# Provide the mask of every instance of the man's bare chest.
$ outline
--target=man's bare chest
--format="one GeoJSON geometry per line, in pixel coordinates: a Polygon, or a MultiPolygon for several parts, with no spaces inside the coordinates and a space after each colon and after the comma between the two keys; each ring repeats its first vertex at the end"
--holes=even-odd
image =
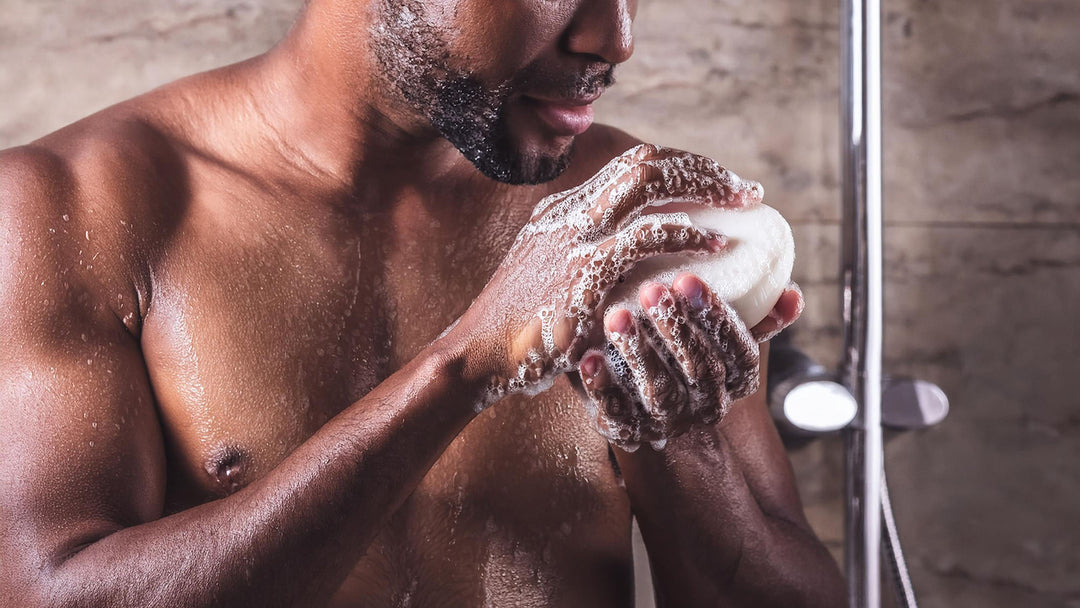
{"type": "MultiPolygon", "coordinates": [[[[360,223],[348,226],[296,217],[195,217],[176,236],[155,272],[152,302],[143,327],[142,343],[166,442],[168,510],[180,510],[234,492],[268,473],[335,415],[356,402],[435,339],[468,308],[497,267],[519,228],[511,220],[479,232],[432,217],[413,222],[360,223]]],[[[596,546],[622,545],[628,518],[625,497],[611,468],[605,442],[589,428],[585,412],[565,382],[538,398],[509,400],[481,415],[455,440],[375,542],[369,556],[359,563],[342,594],[363,596],[420,578],[441,589],[440,578],[458,570],[446,567],[447,547],[473,553],[491,551],[490,542],[510,542],[511,555],[543,556],[581,546],[584,531],[596,546]],[[490,534],[492,525],[503,531],[509,539],[490,534]]],[[[487,561],[492,572],[508,572],[501,556],[487,561]]],[[[480,573],[475,564],[461,563],[461,572],[480,573]]]]}
{"type": "Polygon", "coordinates": [[[182,490],[176,506],[232,492],[267,472],[333,416],[362,397],[386,377],[417,354],[465,310],[499,262],[498,253],[456,248],[432,225],[394,231],[376,222],[347,229],[326,225],[301,225],[295,218],[237,219],[227,232],[216,222],[194,217],[188,230],[180,230],[155,272],[151,305],[143,326],[142,344],[166,437],[170,469],[170,485],[182,490]]]}

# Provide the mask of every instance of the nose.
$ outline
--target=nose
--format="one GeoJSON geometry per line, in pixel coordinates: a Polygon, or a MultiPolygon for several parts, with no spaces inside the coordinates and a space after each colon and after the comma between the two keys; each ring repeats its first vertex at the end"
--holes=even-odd
{"type": "Polygon", "coordinates": [[[632,20],[636,5],[636,0],[582,0],[566,33],[565,42],[566,50],[572,53],[596,56],[606,63],[616,64],[624,62],[632,55],[633,49],[632,20]]]}

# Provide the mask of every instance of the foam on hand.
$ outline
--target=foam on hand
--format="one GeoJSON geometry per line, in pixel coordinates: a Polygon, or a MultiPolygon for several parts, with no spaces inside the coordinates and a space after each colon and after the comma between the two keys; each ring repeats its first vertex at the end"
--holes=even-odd
{"type": "Polygon", "coordinates": [[[669,286],[680,273],[689,272],[699,277],[720,298],[734,308],[747,327],[753,327],[767,316],[790,281],[794,260],[794,243],[790,227],[778,211],[764,204],[755,204],[745,207],[713,207],[698,203],[676,203],[651,208],[656,213],[685,213],[693,224],[701,228],[716,230],[728,238],[726,248],[709,256],[669,254],[650,258],[638,263],[627,273],[623,282],[615,286],[605,300],[606,308],[620,307],[635,312],[641,309],[638,298],[639,289],[645,282],[654,281],[669,286]]]}

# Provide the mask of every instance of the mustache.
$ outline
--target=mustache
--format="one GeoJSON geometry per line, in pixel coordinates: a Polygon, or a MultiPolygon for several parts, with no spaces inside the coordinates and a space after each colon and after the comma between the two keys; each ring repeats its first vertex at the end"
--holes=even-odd
{"type": "Polygon", "coordinates": [[[519,86],[514,86],[515,90],[527,92],[536,92],[545,96],[569,98],[586,98],[598,95],[615,84],[615,65],[606,63],[589,64],[583,73],[576,74],[544,72],[538,69],[527,69],[522,75],[519,86]]]}

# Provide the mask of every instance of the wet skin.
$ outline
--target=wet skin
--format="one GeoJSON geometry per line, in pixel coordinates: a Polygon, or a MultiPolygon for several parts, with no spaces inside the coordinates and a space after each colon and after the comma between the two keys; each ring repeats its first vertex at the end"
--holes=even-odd
{"type": "MultiPolygon", "coordinates": [[[[540,198],[580,184],[637,141],[599,125],[578,137],[574,162],[558,180],[537,186],[506,186],[485,178],[417,118],[377,94],[362,37],[366,15],[352,4],[314,1],[287,40],[263,57],[178,82],[112,108],[0,157],[0,323],[8,329],[0,340],[0,519],[10,524],[0,543],[0,601],[5,605],[625,606],[631,601],[629,524],[632,511],[640,518],[660,591],[671,605],[839,605],[839,574],[806,523],[781,446],[758,393],[739,401],[718,425],[695,429],[671,441],[666,451],[612,452],[590,426],[580,395],[565,374],[538,397],[511,395],[477,416],[474,407],[513,349],[523,323],[500,322],[514,307],[469,308],[484,292],[540,198]]],[[[602,57],[613,64],[629,57],[629,40],[619,29],[633,8],[618,2],[570,3],[553,17],[529,1],[500,12],[478,1],[438,4],[461,33],[453,54],[475,57],[477,72],[495,81],[541,56],[569,71],[602,57]],[[502,27],[486,27],[476,15],[503,15],[502,27]]],[[[512,128],[521,148],[558,154],[573,138],[555,134],[522,101],[510,107],[512,128]]],[[[622,399],[599,364],[580,387],[597,398],[622,399]]],[[[789,292],[757,337],[794,320],[802,299],[789,292]]],[[[694,291],[685,278],[674,291],[694,291]]],[[[598,323],[592,346],[605,338],[598,323]]]]}

